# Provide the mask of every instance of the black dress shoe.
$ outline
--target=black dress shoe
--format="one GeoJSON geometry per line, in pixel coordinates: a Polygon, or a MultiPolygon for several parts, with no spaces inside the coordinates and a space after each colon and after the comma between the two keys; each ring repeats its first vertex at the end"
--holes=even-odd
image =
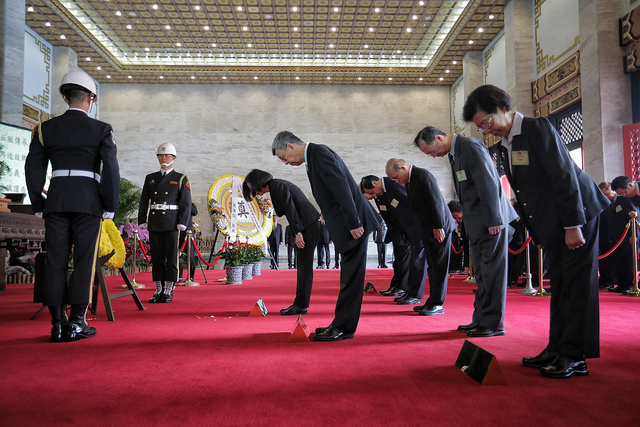
{"type": "Polygon", "coordinates": [[[62,333],[62,342],[72,342],[77,341],[84,338],[88,338],[92,337],[96,335],[96,328],[89,326],[86,322],[78,323],[72,323],[70,322],[63,326],[62,333]]]}
{"type": "Polygon", "coordinates": [[[285,309],[281,309],[280,312],[281,315],[289,315],[306,314],[307,312],[307,308],[294,305],[291,305],[291,306],[285,309]]]}
{"type": "Polygon", "coordinates": [[[463,325],[459,325],[457,328],[458,331],[467,332],[471,330],[476,328],[478,325],[474,323],[469,323],[471,324],[463,325]]]}
{"type": "Polygon", "coordinates": [[[553,378],[570,378],[572,375],[585,376],[589,374],[588,372],[586,360],[582,359],[574,359],[566,356],[558,355],[550,364],[541,368],[541,374],[546,377],[553,378]]]}
{"type": "Polygon", "coordinates": [[[541,353],[534,357],[523,357],[522,364],[525,366],[539,369],[550,364],[558,355],[556,352],[552,352],[545,348],[541,353]]]}
{"type": "Polygon", "coordinates": [[[428,307],[429,306],[425,303],[424,305],[418,305],[413,307],[413,311],[419,312],[419,311],[424,309],[428,307]]]}
{"type": "Polygon", "coordinates": [[[622,288],[619,284],[618,286],[612,287],[608,289],[609,292],[620,293],[625,293],[631,290],[631,288],[623,287],[622,288]]]}
{"type": "Polygon", "coordinates": [[[472,337],[486,337],[501,336],[505,335],[505,330],[496,330],[480,326],[477,327],[468,331],[467,332],[467,336],[472,337]]]}
{"type": "Polygon", "coordinates": [[[389,288],[388,288],[384,290],[379,291],[380,294],[385,295],[393,290],[395,288],[391,285],[390,284],[389,288]]]}
{"type": "Polygon", "coordinates": [[[331,325],[324,327],[320,327],[316,328],[315,333],[318,334],[326,332],[326,331],[332,327],[332,325],[331,325]]]}
{"type": "Polygon", "coordinates": [[[431,306],[428,306],[422,309],[418,312],[420,315],[427,316],[431,316],[444,314],[444,310],[442,305],[435,305],[431,306]]]}
{"type": "Polygon", "coordinates": [[[353,332],[349,334],[341,331],[337,329],[332,326],[331,325],[328,329],[320,333],[316,333],[314,336],[314,340],[319,341],[337,341],[345,339],[352,339],[354,336],[353,332]]]}
{"type": "Polygon", "coordinates": [[[397,304],[402,305],[412,305],[421,304],[421,300],[419,298],[411,297],[410,295],[406,294],[398,299],[396,300],[397,304]]]}
{"type": "Polygon", "coordinates": [[[405,294],[405,291],[401,289],[397,288],[392,288],[394,289],[382,295],[389,296],[401,296],[405,294]]]}

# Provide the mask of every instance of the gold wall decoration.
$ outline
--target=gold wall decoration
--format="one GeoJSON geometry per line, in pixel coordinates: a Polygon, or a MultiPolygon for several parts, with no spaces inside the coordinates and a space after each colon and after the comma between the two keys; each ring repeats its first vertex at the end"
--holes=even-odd
{"type": "Polygon", "coordinates": [[[574,36],[573,43],[560,53],[556,55],[545,54],[538,37],[538,32],[540,29],[540,21],[542,13],[542,6],[546,0],[535,0],[534,9],[534,38],[536,53],[536,59],[537,73],[540,73],[552,65],[566,55],[566,54],[580,45],[580,35],[574,36]]]}
{"type": "MultiPolygon", "coordinates": [[[[452,107],[453,129],[453,133],[463,133],[465,129],[465,124],[458,121],[458,117],[456,113],[456,106],[458,101],[457,97],[459,90],[463,83],[463,79],[460,79],[456,85],[452,89],[452,107]]],[[[460,100],[462,102],[464,101],[460,100]]]]}
{"type": "Polygon", "coordinates": [[[581,100],[581,86],[578,81],[578,84],[568,87],[566,86],[553,94],[536,108],[534,112],[534,117],[546,117],[564,109],[565,108],[581,100]]]}
{"type": "Polygon", "coordinates": [[[532,102],[536,102],[560,87],[577,77],[580,73],[580,52],[578,51],[558,66],[547,73],[532,83],[532,102]]]}
{"type": "Polygon", "coordinates": [[[640,62],[638,59],[638,52],[640,45],[640,7],[638,7],[619,19],[619,45],[625,47],[625,53],[623,59],[624,72],[629,73],[637,71],[640,67],[640,62]]]}

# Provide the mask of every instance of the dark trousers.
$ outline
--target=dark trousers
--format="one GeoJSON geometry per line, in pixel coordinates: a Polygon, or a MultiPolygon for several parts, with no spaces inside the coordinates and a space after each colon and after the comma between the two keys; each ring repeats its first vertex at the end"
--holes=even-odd
{"type": "Polygon", "coordinates": [[[503,227],[498,234],[485,236],[481,239],[470,243],[470,254],[477,286],[474,303],[474,310],[471,322],[493,330],[504,330],[504,318],[508,272],[508,265],[507,261],[509,232],[508,227],[503,227]]]}
{"type": "Polygon", "coordinates": [[[551,288],[549,342],[547,347],[550,351],[557,352],[567,357],[578,358],[586,357],[591,358],[599,357],[599,321],[598,278],[597,274],[598,260],[598,226],[599,218],[597,217],[583,225],[582,232],[586,242],[582,247],[570,251],[562,238],[546,246],[548,256],[549,268],[548,272],[551,288]]]}
{"type": "Polygon", "coordinates": [[[382,243],[377,243],[378,263],[378,267],[382,267],[382,266],[386,265],[386,245],[383,241],[382,243]]]}
{"type": "Polygon", "coordinates": [[[288,257],[288,262],[289,268],[297,268],[297,254],[296,247],[295,243],[290,243],[292,244],[287,245],[288,257]]]}
{"type": "Polygon", "coordinates": [[[179,254],[178,239],[179,233],[177,229],[174,231],[166,231],[162,232],[154,231],[149,231],[149,238],[152,266],[152,275],[153,281],[167,281],[176,282],[178,278],[178,262],[179,254]]]}
{"type": "Polygon", "coordinates": [[[325,255],[326,257],[326,267],[330,267],[331,257],[330,252],[329,243],[322,243],[317,245],[317,253],[318,261],[317,265],[320,266],[324,266],[325,264],[325,255]]]}
{"type": "Polygon", "coordinates": [[[88,304],[91,287],[94,281],[95,263],[98,253],[101,218],[97,216],[78,213],[49,213],[44,216],[45,222],[45,242],[46,252],[44,304],[48,306],[77,305],[88,304]],[[73,247],[73,270],[67,287],[67,275],[72,245],[73,247]]]}
{"type": "Polygon", "coordinates": [[[313,280],[313,269],[314,251],[320,230],[319,222],[316,222],[306,227],[302,234],[305,244],[304,248],[295,247],[296,254],[296,258],[298,262],[297,271],[297,277],[296,296],[293,304],[300,307],[309,307],[313,280]]]}
{"type": "MultiPolygon", "coordinates": [[[[409,242],[409,270],[407,287],[406,291],[409,296],[421,299],[424,297],[428,268],[426,253],[426,251],[421,240],[420,241],[409,242]]],[[[442,303],[434,303],[434,305],[441,305],[442,303]]],[[[447,273],[448,271],[448,260],[447,262],[447,273]]],[[[446,294],[446,283],[444,293],[446,294]]],[[[449,275],[444,275],[446,279],[449,275]]],[[[444,301],[444,295],[441,300],[444,301]]]]}
{"type": "Polygon", "coordinates": [[[366,268],[367,248],[367,237],[361,237],[356,246],[349,250],[341,253],[342,257],[340,276],[340,289],[335,310],[335,318],[331,323],[334,327],[343,332],[348,334],[355,333],[359,320],[362,302],[366,268]]]}
{"type": "MultiPolygon", "coordinates": [[[[184,279],[184,280],[193,278],[195,273],[196,267],[196,250],[194,244],[195,240],[192,240],[190,248],[186,243],[183,251],[185,255],[185,261],[181,261],[179,264],[179,277],[184,279]],[[183,276],[183,270],[187,268],[186,258],[189,255],[189,264],[190,269],[188,277],[183,276]],[[188,254],[190,250],[190,255],[188,254]]],[[[186,232],[180,232],[179,247],[181,247],[186,239],[186,232]]]]}
{"type": "Polygon", "coordinates": [[[440,305],[444,303],[446,297],[448,281],[448,276],[451,245],[451,233],[448,233],[441,244],[431,236],[424,236],[423,241],[425,245],[426,258],[428,263],[427,272],[429,283],[429,296],[426,302],[427,306],[440,305]]]}
{"type": "Polygon", "coordinates": [[[392,264],[394,273],[389,287],[393,287],[407,291],[408,286],[410,263],[411,265],[411,244],[400,235],[393,237],[392,243],[394,254],[394,260],[392,264]]]}

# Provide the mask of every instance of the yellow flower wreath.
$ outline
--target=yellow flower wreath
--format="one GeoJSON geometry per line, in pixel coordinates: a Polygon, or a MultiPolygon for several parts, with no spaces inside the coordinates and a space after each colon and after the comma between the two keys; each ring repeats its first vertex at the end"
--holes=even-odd
{"type": "Polygon", "coordinates": [[[114,222],[109,219],[105,219],[102,224],[101,231],[99,251],[99,256],[101,257],[111,253],[111,251],[115,249],[115,254],[104,264],[113,269],[117,269],[122,267],[125,261],[126,253],[124,242],[120,233],[114,222]]]}

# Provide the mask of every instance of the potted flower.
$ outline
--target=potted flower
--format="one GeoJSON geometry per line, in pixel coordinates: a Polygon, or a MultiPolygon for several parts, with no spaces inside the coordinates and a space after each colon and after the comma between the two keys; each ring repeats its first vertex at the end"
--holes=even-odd
{"type": "Polygon", "coordinates": [[[236,242],[234,243],[230,243],[224,247],[222,251],[218,253],[225,262],[225,267],[227,278],[227,284],[241,284],[243,277],[243,267],[246,262],[246,247],[241,242],[236,242]]]}
{"type": "Polygon", "coordinates": [[[248,263],[252,265],[252,275],[257,276],[261,276],[261,262],[264,255],[261,245],[249,245],[247,254],[248,258],[248,263]]]}

